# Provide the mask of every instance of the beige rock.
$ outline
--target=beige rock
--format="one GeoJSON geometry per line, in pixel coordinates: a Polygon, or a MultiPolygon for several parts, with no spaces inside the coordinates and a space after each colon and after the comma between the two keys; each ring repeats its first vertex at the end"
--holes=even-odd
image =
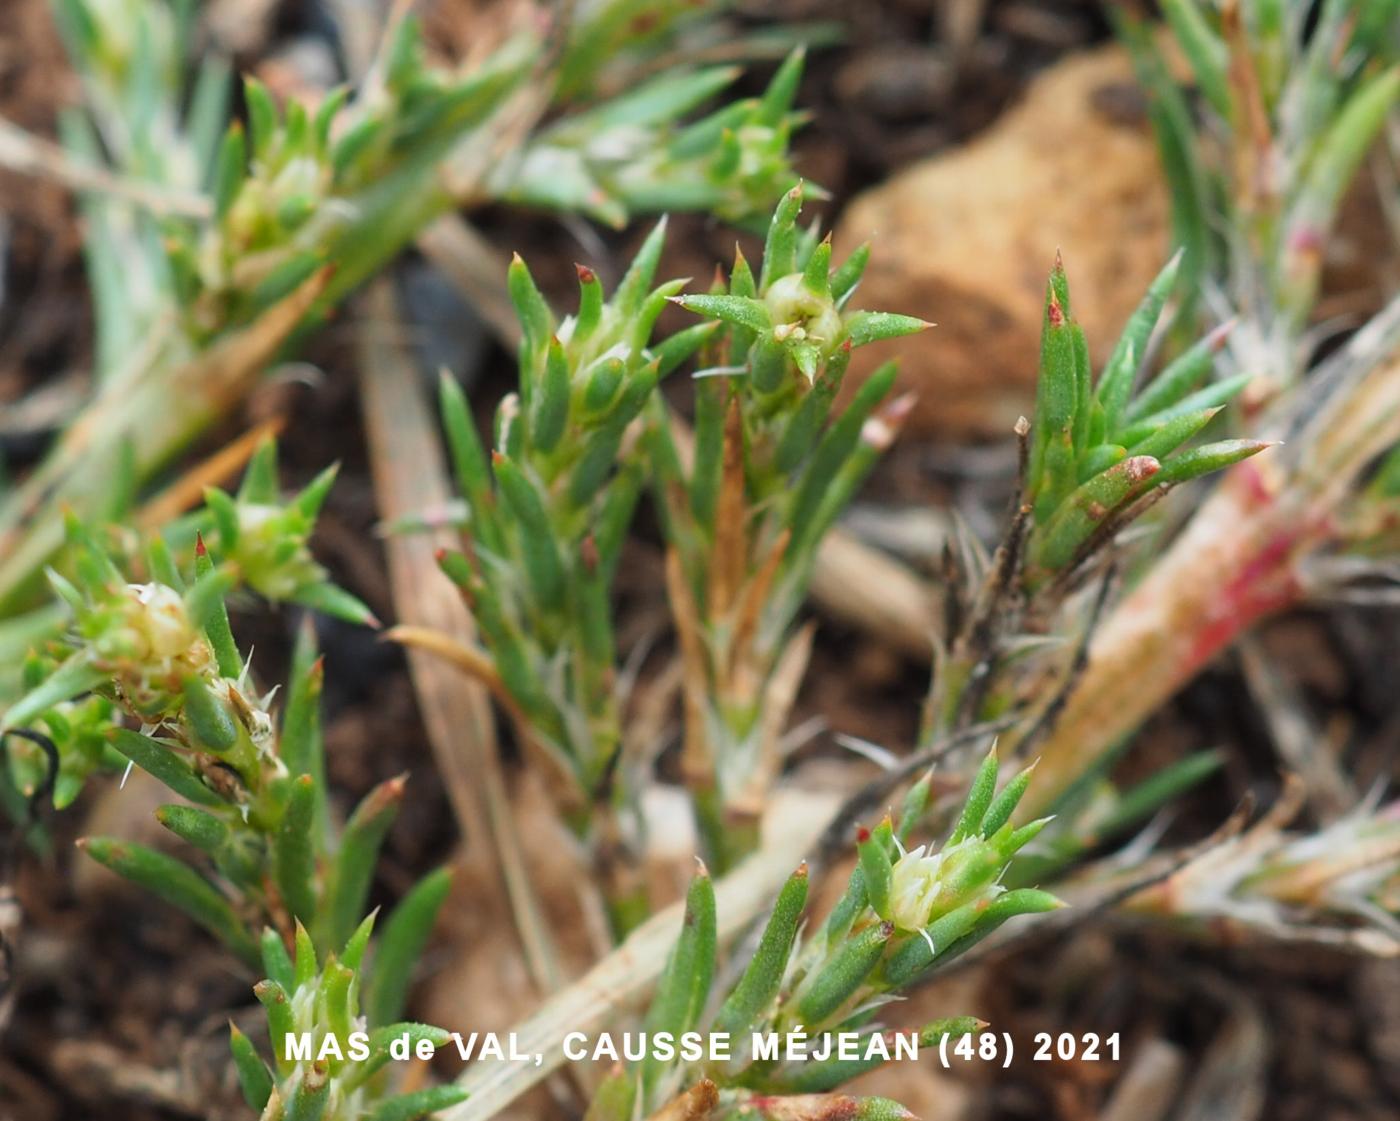
{"type": "Polygon", "coordinates": [[[965,146],[919,163],[851,202],[835,232],[838,252],[848,252],[867,238],[874,242],[872,260],[856,299],[860,306],[920,315],[938,325],[925,333],[859,351],[861,373],[894,354],[901,356],[903,385],[920,396],[909,430],[915,435],[1004,436],[1032,403],[1044,282],[1058,248],[1062,249],[1072,288],[1074,313],[1086,329],[1096,364],[1108,356],[1119,330],[1168,253],[1169,209],[1150,132],[1125,51],[1113,46],[1070,57],[1044,73],[990,131],[965,146]]]}

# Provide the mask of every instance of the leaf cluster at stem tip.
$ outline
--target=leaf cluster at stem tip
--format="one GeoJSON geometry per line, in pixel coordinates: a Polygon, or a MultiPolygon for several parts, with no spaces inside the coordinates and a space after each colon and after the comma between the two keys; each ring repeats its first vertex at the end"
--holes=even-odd
{"type": "Polygon", "coordinates": [[[1086,335],[1072,313],[1068,278],[1058,259],[1046,287],[1037,391],[1023,496],[1033,515],[1029,570],[1033,582],[1072,567],[1132,516],[1135,504],[1154,488],[1175,485],[1231,465],[1271,446],[1265,441],[1232,439],[1199,445],[1189,443],[1249,382],[1248,373],[1213,382],[1212,365],[1232,327],[1227,324],[1190,346],[1143,386],[1136,385],[1154,331],[1176,283],[1183,256],[1177,254],[1163,267],[1129,321],[1097,379],[1093,377],[1086,335]]]}

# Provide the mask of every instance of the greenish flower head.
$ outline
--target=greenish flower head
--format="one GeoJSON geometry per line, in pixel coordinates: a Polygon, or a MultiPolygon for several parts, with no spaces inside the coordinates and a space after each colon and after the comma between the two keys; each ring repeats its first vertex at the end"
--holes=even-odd
{"type": "MultiPolygon", "coordinates": [[[[746,549],[754,566],[780,533],[786,533],[785,568],[803,574],[821,536],[892,439],[911,402],[902,399],[877,412],[892,387],[895,369],[888,364],[871,375],[843,413],[833,408],[854,348],[926,329],[930,324],[911,316],[883,312],[847,310],[869,256],[864,246],[838,267],[831,263],[831,241],[797,225],[805,190],[799,182],[778,203],[768,230],[759,276],[739,252],[725,290],[672,297],[674,303],[722,324],[702,354],[712,365],[697,382],[697,459],[689,483],[693,530],[674,529],[673,540],[689,545],[683,558],[690,569],[706,564],[693,546],[715,538],[721,528],[712,522],[723,486],[723,449],[733,439],[743,472],[743,509],[726,511],[743,517],[751,540],[746,549]],[[725,433],[727,411],[736,406],[740,432],[725,433]]],[[[780,613],[800,600],[800,577],[775,597],[780,613]]],[[[703,581],[696,580],[701,605],[707,599],[703,581]]],[[[663,473],[672,456],[667,452],[661,463],[663,473]]],[[[684,504],[671,517],[683,517],[684,504]]]]}
{"type": "Polygon", "coordinates": [[[729,276],[709,293],[673,296],[671,301],[712,321],[695,378],[694,456],[682,456],[669,415],[657,404],[649,434],[656,500],[669,548],[668,586],[684,659],[688,698],[685,758],[710,859],[723,870],[754,844],[756,821],[778,765],[779,742],[808,654],[807,640],[795,641],[790,627],[804,597],[817,546],[897,433],[913,401],[905,397],[886,404],[896,372],[892,363],[875,370],[842,407],[836,404],[854,348],[924,329],[928,324],[912,316],[847,309],[869,255],[863,247],[833,268],[830,240],[797,225],[805,191],[799,182],[782,197],[770,222],[758,275],[739,251],[729,276]]]}
{"type": "Polygon", "coordinates": [[[364,604],[331,582],[325,569],[313,557],[309,543],[317,518],[337,474],[336,464],[323,471],[299,494],[284,504],[277,482],[277,446],[270,438],[257,449],[235,497],[213,487],[206,490],[207,517],[197,519],[198,526],[213,528],[218,553],[224,563],[230,565],[244,584],[270,601],[294,603],[362,625],[377,625],[377,620],[364,604]]]}
{"type": "MultiPolygon", "coordinates": [[[[898,858],[893,861],[890,875],[889,918],[898,930],[916,932],[925,929],[936,914],[942,914],[963,902],[967,892],[965,887],[950,888],[949,883],[961,884],[970,872],[989,867],[1000,869],[994,850],[982,838],[970,838],[939,851],[931,851],[932,846],[924,844],[907,851],[897,847],[898,858]]],[[[978,884],[991,899],[1001,892],[1000,886],[994,883],[989,886],[978,884]]]]}
{"type": "Polygon", "coordinates": [[[70,522],[69,531],[77,583],[49,569],[50,586],[72,611],[71,629],[64,643],[68,653],[52,673],[5,713],[6,726],[18,726],[53,704],[72,699],[96,687],[135,716],[150,723],[179,718],[184,711],[186,682],[208,683],[218,676],[217,655],[204,630],[205,616],[234,583],[230,571],[211,568],[186,591],[159,580],[132,582],[105,551],[86,535],[75,522],[70,522]]]}
{"type": "Polygon", "coordinates": [[[763,302],[774,323],[773,338],[787,345],[795,361],[801,366],[798,356],[804,354],[806,347],[811,346],[820,358],[830,358],[843,333],[844,326],[840,312],[829,291],[811,288],[802,274],[795,273],[776,279],[764,294],[763,302]]]}
{"type": "Polygon", "coordinates": [[[237,498],[211,488],[207,508],[171,530],[173,540],[195,539],[193,554],[182,570],[165,538],[151,540],[140,576],[129,575],[115,557],[73,518],[68,521],[69,552],[68,575],[49,569],[49,583],[73,616],[51,674],[5,712],[5,727],[18,727],[56,705],[94,690],[112,699],[135,718],[147,723],[180,722],[189,716],[191,700],[229,706],[253,734],[267,727],[268,717],[256,700],[230,698],[228,682],[244,683],[246,667],[228,630],[225,596],[242,583],[272,599],[292,602],[361,623],[374,622],[372,614],[357,599],[330,583],[324,569],[312,559],[307,542],[335,470],[326,471],[287,506],[277,505],[275,445],[268,441],[253,459],[237,498]],[[198,532],[213,525],[227,554],[217,565],[198,532]]]}
{"type": "Polygon", "coordinates": [[[804,66],[804,52],[798,49],[780,67],[762,96],[735,101],[680,127],[668,123],[714,99],[741,75],[737,67],[711,67],[691,72],[670,71],[597,106],[568,117],[547,128],[523,151],[519,163],[502,169],[500,194],[525,205],[577,210],[611,226],[623,226],[629,213],[704,210],[727,222],[744,225],[761,216],[794,177],[787,146],[802,118],[792,107],[804,66]]]}
{"type": "Polygon", "coordinates": [[[830,237],[818,241],[816,226],[804,231],[796,224],[804,198],[804,185],[799,183],[788,191],[776,208],[768,230],[760,274],[756,279],[742,253],[737,254],[727,291],[675,297],[673,301],[693,312],[728,323],[727,354],[729,365],[747,367],[740,391],[768,401],[775,410],[781,398],[804,395],[824,370],[839,382],[849,350],[874,342],[920,331],[930,325],[914,317],[881,312],[845,312],[869,258],[864,246],[838,267],[832,266],[830,237]],[[798,371],[805,380],[805,387],[790,376],[798,371]]]}
{"type": "MultiPolygon", "coordinates": [[[[944,846],[903,847],[931,813],[932,776],[926,776],[905,795],[896,826],[889,818],[858,834],[858,862],[844,895],[812,933],[800,938],[808,901],[808,870],[804,863],[786,882],[740,976],[721,997],[712,992],[717,966],[715,895],[709,874],[702,866],[690,885],[680,932],[643,1025],[649,1033],[698,1031],[727,1035],[735,1043],[732,1057],[693,1067],[651,1058],[610,1078],[594,1100],[593,1116],[609,1121],[650,1114],[702,1074],[718,1089],[721,1115],[744,1116],[752,1095],[764,1095],[767,1115],[780,1116],[804,1103],[797,1095],[827,1094],[888,1061],[889,1053],[776,1059],[754,1055],[747,1041],[755,1034],[802,1032],[817,1053],[838,1034],[862,1030],[882,1036],[878,1010],[1015,917],[1054,910],[1062,905],[1052,894],[1034,889],[1003,889],[1001,882],[1019,851],[1037,835],[1044,821],[1016,827],[1009,821],[1032,775],[1028,768],[997,788],[998,764],[993,751],[976,774],[964,805],[944,846]]],[[[928,1023],[919,1032],[921,1047],[936,1047],[942,1039],[977,1031],[986,1025],[972,1016],[959,1016],[928,1023]]],[[[861,1116],[859,1103],[851,1098],[840,1116],[861,1116]]]]}
{"type": "MultiPolygon", "coordinates": [[[[323,670],[308,626],[296,644],[282,711],[275,719],[271,706],[275,691],[257,691],[247,662],[234,643],[223,596],[232,578],[199,548],[189,589],[162,538],[151,543],[146,566],[158,580],[138,585],[122,580],[115,564],[93,542],[81,539],[74,565],[89,596],[55,573],[54,584],[74,608],[76,623],[63,657],[37,655],[25,674],[30,690],[4,714],[4,729],[49,730],[59,754],[59,795],[70,799],[84,775],[98,767],[139,766],[181,800],[158,808],[156,819],[188,847],[183,859],[124,839],[93,837],[82,842],[87,855],[181,909],[248,961],[256,958],[254,931],[268,924],[290,938],[294,921],[304,927],[321,950],[345,943],[363,916],[377,852],[402,803],[405,776],[390,779],[371,789],[340,829],[332,833],[319,714],[323,670]]],[[[397,985],[425,935],[446,887],[440,877],[385,936],[397,950],[383,974],[397,985]]],[[[402,992],[377,994],[376,1008],[395,1009],[402,992]]]]}
{"type": "Polygon", "coordinates": [[[653,325],[683,280],[653,285],[666,230],[664,221],[651,232],[616,291],[608,298],[595,272],[580,265],[578,310],[561,320],[550,308],[521,258],[513,260],[507,281],[522,327],[518,389],[503,400],[496,414],[493,452],[487,457],[464,399],[452,379],[443,380],[441,403],[458,483],[466,507],[470,552],[444,554],[443,569],[463,589],[473,607],[498,684],[527,722],[528,735],[558,763],[580,805],[596,796],[600,782],[608,781],[621,740],[610,588],[643,478],[634,425],[650,401],[658,380],[685,360],[711,331],[703,326],[652,344],[653,325]]]}
{"type": "Polygon", "coordinates": [[[99,596],[84,602],[75,619],[75,630],[88,642],[93,667],[112,677],[115,689],[140,716],[159,717],[182,705],[182,682],[187,678],[206,678],[213,668],[214,654],[200,627],[192,620],[188,600],[173,588],[157,583],[107,586],[99,596]]]}
{"type": "Polygon", "coordinates": [[[324,578],[326,572],[311,556],[302,519],[287,516],[288,512],[276,506],[246,503],[238,505],[236,530],[219,541],[226,555],[239,557],[241,571],[249,586],[271,600],[289,600],[303,587],[324,578]]]}
{"type": "Polygon", "coordinates": [[[339,954],[329,954],[319,962],[312,939],[300,925],[296,928],[294,954],[289,954],[280,936],[268,930],[262,940],[262,962],[268,976],[253,988],[265,1011],[273,1062],[267,1063],[248,1036],[231,1026],[231,1046],[244,1098],[267,1121],[298,1118],[338,1121],[418,1117],[461,1101],[466,1093],[450,1085],[400,1094],[395,1092],[390,1043],[405,1036],[412,1045],[423,1039],[438,1048],[449,1043],[450,1032],[417,1022],[373,1025],[361,1008],[362,983],[369,970],[363,965],[375,919],[371,915],[355,930],[339,954]]]}
{"type": "MultiPolygon", "coordinates": [[[[209,505],[148,542],[144,557],[121,556],[69,518],[67,551],[60,568],[47,571],[52,589],[71,615],[64,632],[26,661],[23,676],[24,693],[3,713],[4,729],[36,725],[54,740],[61,760],[54,798],[62,804],[73,800],[87,774],[126,761],[111,745],[123,715],[149,729],[159,728],[193,751],[215,754],[250,783],[265,765],[279,766],[270,701],[251,686],[249,667],[234,643],[224,598],[241,586],[358,622],[374,619],[360,601],[330,583],[306,544],[334,472],[326,472],[285,507],[277,500],[275,448],[269,441],[254,457],[237,498],[211,489],[209,505]],[[217,565],[199,533],[212,527],[231,554],[217,565]],[[179,561],[170,541],[194,546],[179,561]]],[[[22,791],[37,786],[44,762],[21,745],[11,752],[22,764],[9,775],[22,791]]]]}
{"type": "Polygon", "coordinates": [[[974,777],[965,804],[946,842],[939,848],[929,842],[910,849],[904,844],[923,817],[929,796],[927,776],[907,797],[897,826],[889,816],[873,830],[861,829],[856,840],[860,863],[846,897],[833,913],[824,932],[826,954],[831,955],[861,931],[883,922],[890,927],[887,950],[870,972],[872,992],[905,986],[956,952],[973,944],[1011,915],[1059,905],[1043,892],[1013,893],[1002,886],[1015,855],[1039,835],[1049,818],[1016,827],[1010,820],[1030,781],[1033,767],[1024,770],[997,789],[999,766],[995,750],[991,751],[974,777]]]}

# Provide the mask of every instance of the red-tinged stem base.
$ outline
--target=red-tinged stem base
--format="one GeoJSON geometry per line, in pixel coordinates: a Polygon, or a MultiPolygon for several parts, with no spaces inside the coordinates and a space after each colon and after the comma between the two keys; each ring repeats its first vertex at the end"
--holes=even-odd
{"type": "Polygon", "coordinates": [[[1300,601],[1298,560],[1325,535],[1325,528],[1251,461],[1233,469],[1151,571],[1103,623],[1092,644],[1090,658],[1082,678],[1043,747],[1035,778],[1020,812],[1026,816],[1041,813],[1123,736],[1137,727],[1198,673],[1204,665],[1255,623],[1300,601]]]}

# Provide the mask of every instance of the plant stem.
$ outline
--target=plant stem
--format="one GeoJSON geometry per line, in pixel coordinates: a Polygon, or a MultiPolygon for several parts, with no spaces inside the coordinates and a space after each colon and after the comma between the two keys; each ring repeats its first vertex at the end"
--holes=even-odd
{"type": "Polygon", "coordinates": [[[1323,403],[1305,397],[1293,406],[1298,430],[1278,457],[1247,461],[1233,467],[1144,579],[1105,621],[1094,640],[1085,673],[1041,750],[1036,780],[1020,812],[1034,816],[1042,812],[1191,679],[1209,660],[1261,620],[1299,604],[1307,595],[1302,562],[1337,541],[1339,513],[1362,472],[1400,436],[1400,355],[1395,352],[1399,303],[1358,334],[1334,370],[1322,369],[1312,376],[1329,398],[1323,403]]]}
{"type": "Polygon", "coordinates": [[[46,560],[63,542],[62,503],[81,509],[84,502],[100,499],[100,489],[108,486],[124,446],[129,446],[138,477],[155,471],[244,396],[328,285],[330,270],[321,270],[249,325],[222,339],[208,350],[179,362],[173,369],[144,371],[144,376],[100,395],[83,410],[41,467],[8,497],[0,513],[0,608],[11,609],[32,586],[46,560]]]}
{"type": "Polygon", "coordinates": [[[1196,675],[1212,657],[1260,619],[1295,604],[1302,595],[1295,564],[1310,535],[1285,515],[1291,505],[1262,485],[1262,471],[1250,462],[1234,469],[1149,574],[1106,619],[1094,640],[1085,674],[1039,753],[1040,762],[1022,812],[1030,818],[1042,813],[1123,736],[1130,733],[1196,675]]]}

